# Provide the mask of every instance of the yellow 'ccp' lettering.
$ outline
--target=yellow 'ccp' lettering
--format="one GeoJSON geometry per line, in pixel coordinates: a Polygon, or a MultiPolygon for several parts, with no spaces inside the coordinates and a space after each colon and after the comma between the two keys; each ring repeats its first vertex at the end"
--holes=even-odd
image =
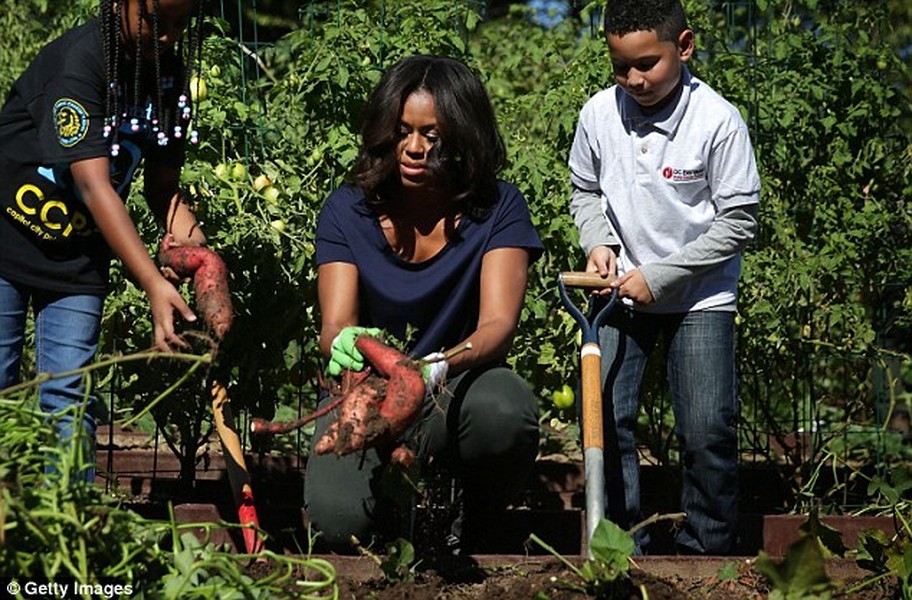
{"type": "MultiPolygon", "coordinates": [[[[62,227],[59,223],[51,222],[48,218],[48,214],[52,208],[57,208],[62,212],[64,216],[67,216],[67,208],[65,204],[56,200],[50,200],[43,205],[40,217],[43,225],[47,228],[53,230],[58,230],[62,227]]],[[[65,238],[71,228],[68,224],[67,231],[63,234],[65,238]]]]}
{"type": "Polygon", "coordinates": [[[28,215],[35,215],[37,211],[36,209],[24,203],[26,193],[32,193],[37,198],[38,204],[44,200],[44,195],[40,188],[31,184],[25,184],[18,189],[16,196],[16,202],[22,212],[28,215]]]}

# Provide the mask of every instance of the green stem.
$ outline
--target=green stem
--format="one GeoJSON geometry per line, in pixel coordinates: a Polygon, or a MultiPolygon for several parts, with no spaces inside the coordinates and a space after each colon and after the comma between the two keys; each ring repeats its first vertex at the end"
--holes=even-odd
{"type": "Polygon", "coordinates": [[[131,418],[122,423],[122,427],[128,427],[133,424],[141,417],[150,411],[162,400],[188,380],[191,375],[199,368],[202,362],[196,362],[175,382],[131,418]]]}
{"type": "Polygon", "coordinates": [[[529,538],[540,546],[554,556],[575,573],[579,577],[585,581],[585,577],[578,567],[572,563],[560,554],[552,547],[546,543],[534,533],[532,533],[529,538]]]}
{"type": "Polygon", "coordinates": [[[686,518],[686,513],[682,512],[677,513],[662,514],[656,513],[644,520],[636,524],[627,531],[627,535],[633,537],[634,534],[641,529],[657,522],[665,520],[682,521],[686,518]]]}
{"type": "Polygon", "coordinates": [[[895,572],[889,571],[864,580],[857,584],[843,591],[843,595],[849,597],[853,594],[863,589],[872,585],[885,578],[895,576],[895,572]]]}
{"type": "Polygon", "coordinates": [[[33,379],[0,390],[0,397],[17,393],[23,390],[35,387],[45,382],[91,372],[117,364],[142,360],[151,360],[159,358],[165,358],[190,362],[211,364],[212,356],[208,353],[201,355],[182,353],[172,353],[152,350],[126,355],[114,355],[87,366],[72,370],[58,373],[40,373],[33,379]]]}

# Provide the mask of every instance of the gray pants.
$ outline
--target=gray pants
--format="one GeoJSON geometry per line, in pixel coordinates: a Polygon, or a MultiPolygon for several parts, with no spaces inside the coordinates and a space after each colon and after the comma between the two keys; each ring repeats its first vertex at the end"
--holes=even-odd
{"type": "MultiPolygon", "coordinates": [[[[474,513],[505,506],[524,484],[531,471],[538,449],[538,413],[534,395],[526,382],[512,371],[503,367],[470,370],[447,382],[446,391],[425,403],[422,416],[407,434],[410,447],[416,448],[419,462],[425,467],[430,460],[443,462],[457,478],[462,489],[466,520],[471,521],[474,513]]],[[[395,511],[390,507],[396,503],[384,487],[384,474],[389,458],[389,449],[371,449],[342,456],[312,454],[308,459],[305,477],[305,502],[311,526],[320,533],[319,543],[334,552],[352,552],[351,535],[366,543],[376,534],[390,532],[395,511]]],[[[314,440],[318,439],[332,421],[332,414],[317,420],[314,440]]]]}

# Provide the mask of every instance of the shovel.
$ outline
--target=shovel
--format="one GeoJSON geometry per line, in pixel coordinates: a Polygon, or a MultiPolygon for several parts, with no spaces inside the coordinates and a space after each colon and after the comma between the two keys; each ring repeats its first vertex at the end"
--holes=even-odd
{"type": "Polygon", "coordinates": [[[586,515],[586,540],[588,556],[592,559],[591,540],[596,528],[605,515],[605,503],[604,446],[601,379],[601,353],[598,341],[598,329],[604,322],[616,303],[618,295],[617,288],[613,291],[606,304],[590,321],[567,295],[567,288],[596,290],[607,288],[614,278],[603,278],[596,273],[564,272],[558,276],[558,287],[563,305],[580,326],[582,343],[580,352],[581,372],[581,408],[580,417],[582,433],[585,485],[586,515]]]}
{"type": "Polygon", "coordinates": [[[265,541],[258,531],[259,523],[251,485],[251,479],[244,456],[241,441],[234,422],[226,387],[216,379],[212,384],[212,405],[215,427],[221,441],[226,463],[226,468],[233,497],[238,510],[238,521],[244,527],[242,533],[246,554],[257,554],[264,551],[265,541]]]}

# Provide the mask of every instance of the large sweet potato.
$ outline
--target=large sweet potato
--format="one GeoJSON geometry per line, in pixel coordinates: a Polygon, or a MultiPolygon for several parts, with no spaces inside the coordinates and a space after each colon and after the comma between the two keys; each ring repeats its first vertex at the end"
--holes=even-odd
{"type": "Polygon", "coordinates": [[[425,385],[418,368],[411,359],[372,336],[362,335],[356,341],[356,346],[377,375],[372,374],[346,392],[340,406],[338,418],[314,446],[314,451],[319,454],[333,452],[342,455],[368,447],[394,442],[419,415],[425,394],[425,385]]]}
{"type": "Polygon", "coordinates": [[[175,245],[172,237],[169,233],[162,241],[159,253],[159,263],[163,266],[172,269],[178,276],[192,278],[196,297],[196,305],[204,321],[218,339],[222,340],[233,323],[233,308],[229,292],[227,268],[221,258],[213,251],[204,247],[194,247],[175,245]]]}

